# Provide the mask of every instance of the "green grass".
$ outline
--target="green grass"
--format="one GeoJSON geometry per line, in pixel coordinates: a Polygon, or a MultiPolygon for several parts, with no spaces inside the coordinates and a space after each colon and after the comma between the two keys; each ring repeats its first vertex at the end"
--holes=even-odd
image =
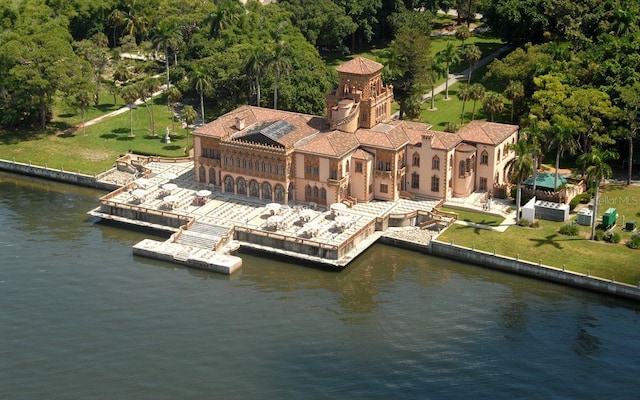
{"type": "Polygon", "coordinates": [[[101,172],[113,165],[117,157],[129,151],[144,154],[151,154],[172,157],[180,157],[184,155],[187,139],[186,131],[176,122],[176,135],[169,144],[163,142],[165,127],[171,128],[170,114],[161,99],[156,99],[154,107],[157,137],[151,136],[149,118],[146,107],[140,106],[133,110],[134,138],[129,138],[129,112],[108,118],[98,124],[86,127],[86,135],[80,127],[72,133],[67,133],[53,129],[43,132],[28,133],[20,132],[0,133],[0,158],[49,167],[50,168],[93,174],[101,172]]]}
{"type": "Polygon", "coordinates": [[[604,189],[600,206],[599,217],[606,211],[606,208],[615,206],[618,210],[619,218],[615,231],[621,234],[622,240],[618,245],[589,240],[590,227],[580,225],[580,234],[576,236],[559,235],[558,230],[564,223],[539,220],[541,228],[526,228],[513,226],[503,233],[466,226],[454,225],[449,228],[438,239],[447,243],[452,240],[456,244],[491,252],[495,251],[499,254],[530,261],[560,268],[564,265],[566,269],[572,271],[635,285],[640,281],[640,267],[638,263],[640,251],[627,248],[625,243],[630,234],[622,231],[621,215],[625,215],[628,221],[631,215],[640,222],[640,187],[630,186],[610,185],[604,189]]]}
{"type": "Polygon", "coordinates": [[[490,226],[498,226],[505,221],[503,217],[487,213],[476,212],[445,207],[442,207],[441,210],[443,211],[455,213],[457,214],[459,220],[463,221],[490,226]]]}

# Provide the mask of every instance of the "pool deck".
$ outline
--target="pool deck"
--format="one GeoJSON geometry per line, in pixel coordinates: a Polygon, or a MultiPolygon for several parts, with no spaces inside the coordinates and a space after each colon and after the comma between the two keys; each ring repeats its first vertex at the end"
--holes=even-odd
{"type": "MultiPolygon", "coordinates": [[[[142,185],[132,182],[101,198],[101,206],[88,213],[109,220],[172,232],[171,238],[164,242],[145,240],[133,246],[135,254],[183,264],[189,266],[229,274],[240,268],[241,261],[229,258],[238,247],[295,260],[305,265],[311,264],[339,271],[385,234],[397,235],[399,231],[422,231],[416,225],[416,216],[429,214],[441,201],[435,199],[413,200],[401,199],[395,202],[379,201],[358,204],[339,210],[316,206],[310,203],[293,202],[288,205],[273,205],[259,199],[246,196],[229,195],[212,186],[195,182],[192,162],[151,162],[145,166],[151,173],[142,185]],[[131,212],[125,216],[107,211],[113,207],[131,212]],[[197,192],[207,190],[211,193],[198,203],[197,192]],[[183,222],[171,225],[163,223],[169,217],[183,222]],[[173,190],[165,191],[166,184],[173,190]],[[158,216],[156,221],[148,216],[158,216]]],[[[430,235],[425,231],[411,236],[427,243],[430,235]]]]}

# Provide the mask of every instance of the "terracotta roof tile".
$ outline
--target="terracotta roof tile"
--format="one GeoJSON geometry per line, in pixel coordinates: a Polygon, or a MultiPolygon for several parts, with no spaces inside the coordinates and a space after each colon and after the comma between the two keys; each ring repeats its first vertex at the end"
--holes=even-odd
{"type": "Polygon", "coordinates": [[[483,121],[474,120],[469,123],[460,129],[457,133],[463,140],[470,142],[494,145],[500,144],[518,129],[518,125],[512,125],[483,121]]]}
{"type": "Polygon", "coordinates": [[[365,58],[361,57],[357,57],[343,64],[339,65],[336,69],[338,72],[345,73],[360,75],[369,75],[378,72],[384,68],[383,65],[375,61],[365,58]]]}
{"type": "Polygon", "coordinates": [[[295,150],[334,157],[342,157],[359,146],[359,142],[353,134],[335,130],[333,131],[320,133],[297,145],[295,150]]]}
{"type": "Polygon", "coordinates": [[[371,160],[374,158],[372,154],[365,151],[361,149],[357,149],[352,155],[352,158],[363,160],[371,160]]]}

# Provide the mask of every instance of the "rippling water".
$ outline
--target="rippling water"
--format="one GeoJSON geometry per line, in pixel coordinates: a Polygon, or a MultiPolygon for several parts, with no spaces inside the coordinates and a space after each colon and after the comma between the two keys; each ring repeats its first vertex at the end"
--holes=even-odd
{"type": "Polygon", "coordinates": [[[515,399],[600,398],[637,399],[640,380],[640,344],[638,304],[377,245],[366,252],[342,273],[332,273],[245,255],[242,271],[230,277],[193,270],[133,256],[131,246],[150,234],[97,223],[85,214],[96,205],[100,192],[0,173],[0,399],[190,399],[213,398],[236,399],[419,399],[494,398],[515,399]]]}

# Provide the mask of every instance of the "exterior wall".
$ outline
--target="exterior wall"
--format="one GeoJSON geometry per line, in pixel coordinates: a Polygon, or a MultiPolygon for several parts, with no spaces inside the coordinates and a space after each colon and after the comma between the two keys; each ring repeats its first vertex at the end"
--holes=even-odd
{"type": "Polygon", "coordinates": [[[406,190],[414,194],[435,198],[445,198],[448,188],[447,171],[448,173],[448,154],[445,150],[435,149],[431,148],[431,139],[427,137],[423,140],[422,146],[407,146],[407,171],[405,179],[406,183],[406,190]],[[432,183],[434,177],[438,178],[439,182],[437,191],[433,190],[432,183]],[[434,169],[434,156],[439,160],[437,169],[434,169]],[[416,187],[414,179],[416,175],[418,178],[418,187],[416,187]],[[415,162],[415,156],[419,156],[419,166],[415,162]]]}
{"type": "Polygon", "coordinates": [[[453,195],[456,197],[465,197],[470,195],[474,191],[475,175],[475,151],[457,150],[456,149],[454,157],[453,180],[453,195]]]}

